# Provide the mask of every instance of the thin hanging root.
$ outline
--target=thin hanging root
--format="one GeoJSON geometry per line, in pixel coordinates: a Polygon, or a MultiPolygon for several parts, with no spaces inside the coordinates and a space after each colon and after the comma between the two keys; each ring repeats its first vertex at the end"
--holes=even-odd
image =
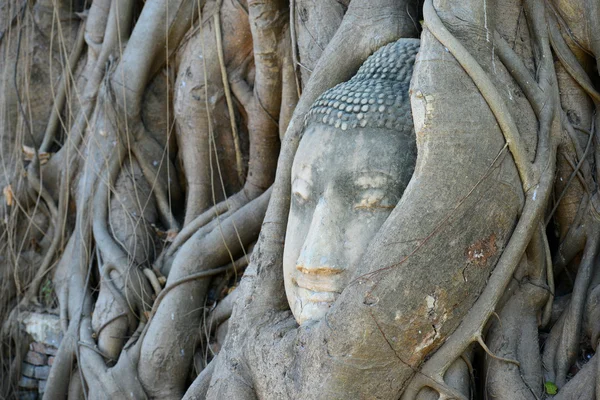
{"type": "Polygon", "coordinates": [[[291,42],[292,58],[294,74],[297,94],[300,99],[302,92],[300,83],[300,79],[298,75],[298,67],[300,63],[298,60],[298,53],[297,34],[295,24],[296,18],[295,16],[296,0],[290,0],[290,30],[291,42]]]}
{"type": "MultiPolygon", "coordinates": [[[[546,218],[545,225],[547,226],[551,220],[559,205],[562,200],[567,192],[573,180],[577,175],[581,169],[582,166],[586,160],[588,154],[591,148],[592,140],[594,136],[594,118],[592,124],[591,134],[589,134],[587,145],[583,155],[576,166],[572,168],[573,170],[567,181],[567,182],[556,201],[554,206],[551,211],[546,218]]],[[[586,187],[585,183],[583,186],[586,187]]]]}
{"type": "MultiPolygon", "coordinates": [[[[587,185],[586,181],[581,172],[582,171],[578,171],[575,162],[571,159],[572,158],[565,153],[562,155],[571,168],[572,170],[576,172],[576,176],[578,179],[582,187],[583,187],[587,194],[590,194],[589,186],[587,185]]],[[[584,163],[584,166],[589,165],[584,163]]]]}
{"type": "Polygon", "coordinates": [[[152,270],[148,268],[144,268],[143,271],[144,274],[149,281],[154,291],[157,297],[160,293],[162,289],[161,285],[156,275],[152,270]]]}
{"type": "MultiPolygon", "coordinates": [[[[560,33],[559,28],[559,24],[554,14],[549,11],[547,19],[549,23],[550,41],[552,48],[563,66],[568,73],[577,83],[590,97],[597,106],[600,101],[600,94],[595,88],[589,77],[572,52],[565,40],[560,33]]],[[[567,131],[572,138],[574,144],[577,150],[577,154],[583,159],[578,141],[573,138],[574,133],[572,128],[567,127],[567,131]]],[[[589,172],[584,168],[584,174],[589,181],[592,181],[589,172]]],[[[587,184],[582,184],[586,190],[589,191],[587,184]]],[[[564,121],[568,122],[568,119],[563,117],[564,121]]]]}
{"type": "Polygon", "coordinates": [[[161,268],[160,273],[164,271],[170,271],[172,265],[178,249],[185,244],[185,242],[193,236],[198,237],[202,237],[208,234],[213,230],[218,228],[220,224],[232,215],[240,208],[236,206],[236,209],[232,209],[221,214],[215,215],[210,221],[193,232],[186,233],[185,235],[177,235],[170,247],[158,257],[154,264],[156,268],[161,268]]]}
{"type": "Polygon", "coordinates": [[[28,180],[31,187],[41,195],[50,211],[52,223],[54,226],[54,234],[49,248],[44,256],[43,260],[34,277],[25,295],[20,302],[20,306],[26,306],[32,300],[37,303],[37,295],[43,279],[47,273],[51,270],[52,261],[60,243],[61,235],[61,222],[63,218],[61,203],[63,200],[62,191],[59,200],[59,209],[55,206],[54,201],[51,196],[41,183],[35,170],[39,165],[39,159],[36,153],[30,172],[28,174],[28,180]]]}
{"type": "Polygon", "coordinates": [[[116,180],[121,168],[125,155],[125,151],[119,146],[111,156],[107,163],[104,179],[99,179],[98,186],[93,198],[93,217],[92,226],[93,234],[96,244],[104,258],[104,262],[113,264],[114,266],[123,277],[126,273],[128,256],[123,249],[113,238],[109,232],[107,227],[108,215],[108,204],[110,200],[110,193],[109,189],[116,180]]]}
{"type": "Polygon", "coordinates": [[[128,314],[127,312],[123,312],[114,316],[106,321],[99,327],[97,329],[95,333],[94,334],[94,339],[97,339],[100,335],[103,330],[113,322],[121,318],[125,318],[128,319],[128,314]]]}
{"type": "Polygon", "coordinates": [[[213,17],[215,29],[215,34],[217,46],[217,51],[223,84],[228,110],[236,156],[236,166],[240,185],[243,185],[245,180],[242,154],[241,152],[240,141],[236,123],[228,77],[223,54],[222,38],[220,18],[220,11],[222,0],[218,0],[217,3],[217,10],[213,17]]]}
{"type": "Polygon", "coordinates": [[[150,185],[157,201],[158,209],[163,219],[169,230],[179,231],[179,226],[171,210],[168,194],[166,193],[165,189],[159,180],[158,174],[154,172],[152,168],[150,168],[149,162],[140,152],[136,143],[132,143],[130,147],[132,152],[140,167],[146,179],[150,185]]]}
{"type": "Polygon", "coordinates": [[[105,361],[112,362],[116,361],[109,356],[101,352],[101,350],[97,348],[97,346],[80,340],[78,343],[79,346],[83,346],[91,350],[102,357],[105,361]]]}
{"type": "Polygon", "coordinates": [[[480,333],[478,336],[477,334],[476,340],[486,353],[487,355],[496,360],[514,364],[518,367],[520,367],[520,363],[516,360],[502,357],[495,355],[488,347],[485,343],[480,333]]]}
{"type": "Polygon", "coordinates": [[[199,229],[207,224],[215,218],[217,218],[227,212],[235,211],[242,206],[241,202],[235,202],[235,207],[230,210],[230,206],[232,206],[232,198],[227,201],[223,201],[207,210],[198,216],[187,225],[183,227],[173,241],[171,245],[164,255],[170,256],[193,235],[199,229]]]}
{"type": "Polygon", "coordinates": [[[543,309],[542,316],[541,327],[547,326],[550,321],[552,314],[552,308],[555,296],[555,289],[554,274],[551,251],[546,233],[542,235],[544,246],[544,250],[546,258],[546,277],[549,288],[550,294],[546,303],[543,309]]]}
{"type": "MultiPolygon", "coordinates": [[[[494,42],[496,46],[496,51],[500,59],[510,72],[513,77],[523,91],[538,118],[543,118],[542,114],[547,103],[545,94],[535,80],[525,65],[516,53],[498,32],[494,30],[494,42]]],[[[562,108],[558,111],[561,113],[561,120],[571,139],[576,150],[578,157],[582,160],[584,151],[580,148],[579,141],[575,138],[573,126],[570,124],[565,112],[562,108]]],[[[585,189],[588,190],[587,185],[579,176],[585,189]]],[[[583,170],[586,171],[585,164],[583,170]]]]}
{"type": "Polygon", "coordinates": [[[121,278],[124,279],[124,277],[116,266],[112,264],[105,264],[101,271],[102,279],[102,283],[108,287],[116,302],[120,305],[123,310],[127,310],[131,311],[127,313],[127,318],[129,326],[136,326],[135,316],[129,301],[125,296],[116,286],[113,282],[110,275],[112,271],[114,271],[121,275],[121,278]]]}
{"type": "Polygon", "coordinates": [[[468,356],[467,356],[463,353],[460,357],[467,367],[468,371],[469,371],[469,375],[471,387],[471,400],[472,400],[472,392],[473,390],[476,386],[474,369],[471,361],[468,356]]]}
{"type": "Polygon", "coordinates": [[[511,71],[511,75],[519,85],[532,107],[537,117],[540,117],[544,103],[545,94],[542,91],[532,75],[518,55],[500,34],[494,30],[494,42],[496,51],[503,64],[511,71]]]}
{"type": "Polygon", "coordinates": [[[161,302],[168,293],[173,289],[185,283],[201,279],[205,279],[222,273],[239,270],[247,266],[248,261],[247,257],[242,257],[234,262],[224,266],[192,274],[181,278],[171,283],[160,292],[153,305],[149,320],[152,318],[161,302]]]}
{"type": "MultiPolygon", "coordinates": [[[[590,135],[590,131],[584,128],[577,126],[573,126],[570,122],[568,117],[561,107],[562,113],[561,121],[562,121],[563,128],[568,134],[572,144],[575,150],[575,154],[578,159],[584,159],[584,150],[581,146],[577,137],[575,133],[576,130],[581,132],[587,135],[590,135]]],[[[593,182],[591,175],[591,169],[588,163],[583,165],[583,166],[580,172],[578,172],[578,177],[584,190],[585,190],[587,194],[590,194],[589,183],[593,182]],[[582,172],[585,177],[583,179],[582,172]]],[[[594,117],[591,121],[595,121],[594,117]]],[[[567,156],[567,152],[563,155],[567,156]]]]}
{"type": "Polygon", "coordinates": [[[60,113],[64,106],[66,95],[68,78],[73,76],[73,72],[82,54],[85,43],[85,32],[86,22],[84,18],[80,24],[78,35],[76,39],[75,45],[69,56],[66,67],[63,71],[57,92],[53,94],[54,102],[46,129],[44,135],[42,143],[39,148],[39,152],[49,152],[54,140],[60,117],[60,113]]]}

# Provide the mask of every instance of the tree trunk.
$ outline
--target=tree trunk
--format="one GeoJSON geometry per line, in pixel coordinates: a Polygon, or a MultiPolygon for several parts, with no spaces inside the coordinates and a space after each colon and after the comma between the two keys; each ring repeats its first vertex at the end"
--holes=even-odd
{"type": "MultiPolygon", "coordinates": [[[[0,5],[0,169],[2,232],[0,243],[1,376],[0,398],[15,396],[27,342],[20,335],[19,313],[28,309],[59,313],[64,336],[47,381],[44,398],[282,399],[375,398],[379,399],[492,398],[596,398],[598,384],[595,351],[599,336],[599,297],[600,205],[597,182],[600,169],[596,106],[598,102],[599,5],[590,0],[510,0],[506,2],[437,0],[263,0],[92,0],[1,0],[0,5]],[[354,267],[357,275],[340,292],[322,319],[297,324],[287,299],[283,266],[291,203],[294,159],[318,106],[325,110],[330,89],[343,90],[364,63],[366,74],[383,74],[383,52],[366,59],[388,43],[420,43],[410,83],[401,94],[413,113],[401,123],[413,128],[418,153],[411,180],[383,223],[354,267]]],[[[333,237],[322,239],[331,246],[345,246],[333,237]]],[[[349,136],[348,145],[367,146],[349,136]]]]}

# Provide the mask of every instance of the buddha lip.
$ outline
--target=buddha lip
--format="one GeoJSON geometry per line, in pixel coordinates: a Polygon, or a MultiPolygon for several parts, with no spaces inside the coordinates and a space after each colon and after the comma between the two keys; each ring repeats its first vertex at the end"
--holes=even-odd
{"type": "Polygon", "coordinates": [[[334,268],[328,267],[320,267],[314,268],[316,267],[307,268],[301,265],[296,265],[296,269],[302,273],[307,275],[311,275],[328,276],[337,275],[343,272],[343,269],[334,268]]]}
{"type": "Polygon", "coordinates": [[[301,288],[306,291],[306,296],[304,296],[305,301],[312,303],[332,303],[336,300],[338,293],[336,292],[316,292],[305,288],[301,288]]]}
{"type": "Polygon", "coordinates": [[[333,284],[333,282],[329,280],[325,280],[325,282],[321,279],[317,281],[301,275],[293,279],[295,284],[303,291],[305,291],[306,299],[311,302],[333,302],[340,293],[333,284]]]}

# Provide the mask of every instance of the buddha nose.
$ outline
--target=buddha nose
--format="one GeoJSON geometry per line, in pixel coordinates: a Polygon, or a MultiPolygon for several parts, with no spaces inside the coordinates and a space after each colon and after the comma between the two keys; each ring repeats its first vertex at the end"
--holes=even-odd
{"type": "Polygon", "coordinates": [[[324,196],[319,201],[315,209],[311,223],[299,257],[296,264],[296,269],[305,274],[324,275],[332,275],[341,273],[344,268],[340,264],[340,251],[343,247],[343,241],[340,232],[340,227],[334,211],[329,203],[324,196]]]}

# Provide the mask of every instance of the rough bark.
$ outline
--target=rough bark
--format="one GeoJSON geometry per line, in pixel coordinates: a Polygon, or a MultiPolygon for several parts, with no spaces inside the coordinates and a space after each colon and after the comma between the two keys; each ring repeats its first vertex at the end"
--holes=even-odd
{"type": "MultiPolygon", "coordinates": [[[[595,398],[598,383],[595,351],[600,334],[599,203],[597,180],[599,174],[597,64],[600,51],[599,5],[592,0],[428,1],[198,0],[138,1],[0,0],[0,185],[2,189],[0,251],[0,302],[2,375],[17,379],[22,344],[17,337],[20,309],[56,307],[65,335],[49,377],[45,398],[324,398],[460,398],[476,397],[537,399],[558,388],[557,398],[595,398]],[[380,47],[403,36],[422,39],[409,94],[418,148],[417,166],[408,188],[362,258],[359,278],[349,284],[323,321],[297,326],[284,294],[281,266],[290,199],[290,170],[309,108],[322,92],[351,78],[367,57],[380,47]],[[51,288],[57,299],[41,296],[51,288]]],[[[13,387],[2,382],[0,396],[8,396],[13,387]]]]}

